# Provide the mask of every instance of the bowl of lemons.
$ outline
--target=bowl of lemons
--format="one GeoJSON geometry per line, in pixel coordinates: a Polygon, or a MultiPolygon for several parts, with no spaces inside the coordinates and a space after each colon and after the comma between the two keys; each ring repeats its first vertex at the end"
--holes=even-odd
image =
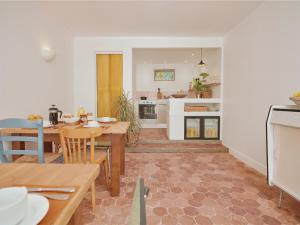
{"type": "Polygon", "coordinates": [[[295,92],[292,97],[288,98],[296,104],[296,105],[300,105],[300,92],[295,92]]]}
{"type": "Polygon", "coordinates": [[[31,114],[29,115],[28,115],[27,119],[32,121],[41,120],[44,118],[40,115],[36,114],[31,114]]]}

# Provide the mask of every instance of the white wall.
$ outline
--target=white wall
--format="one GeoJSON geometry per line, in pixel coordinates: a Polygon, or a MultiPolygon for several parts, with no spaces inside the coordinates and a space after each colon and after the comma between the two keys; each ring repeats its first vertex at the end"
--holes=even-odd
{"type": "Polygon", "coordinates": [[[133,65],[135,87],[134,91],[145,92],[157,92],[157,88],[161,88],[161,91],[174,93],[181,89],[187,91],[189,86],[189,82],[191,82],[193,78],[203,72],[208,72],[211,77],[216,77],[220,81],[221,71],[221,49],[213,48],[208,49],[203,49],[203,60],[208,65],[204,70],[196,66],[201,61],[201,56],[200,49],[133,49],[133,57],[135,61],[133,65]],[[154,81],[154,69],[175,69],[175,81],[154,81]]]}
{"type": "Polygon", "coordinates": [[[17,7],[0,7],[0,108],[0,118],[15,117],[25,117],[31,113],[44,115],[47,119],[49,105],[55,104],[64,111],[69,112],[72,108],[73,103],[72,94],[72,39],[66,30],[57,27],[56,21],[49,20],[46,13],[42,9],[38,10],[29,6],[25,8],[17,7]],[[47,63],[41,58],[40,49],[42,45],[50,45],[56,52],[56,57],[53,62],[47,63]]]}
{"type": "Polygon", "coordinates": [[[132,97],[133,83],[133,75],[132,66],[133,62],[132,55],[132,50],[135,48],[195,48],[204,47],[223,48],[223,38],[182,38],[136,37],[125,37],[121,38],[113,37],[100,38],[92,37],[76,37],[74,41],[74,110],[80,105],[82,105],[90,112],[96,113],[96,63],[95,58],[97,53],[106,52],[110,53],[115,52],[123,53],[123,89],[129,93],[129,97],[132,97]]]}
{"type": "Polygon", "coordinates": [[[225,36],[224,45],[224,108],[223,139],[225,144],[230,148],[231,152],[244,161],[258,170],[264,173],[266,172],[265,127],[266,118],[269,106],[273,104],[293,104],[287,99],[295,91],[300,89],[300,68],[299,64],[300,54],[300,2],[264,2],[251,14],[225,36]]]}
{"type": "Polygon", "coordinates": [[[175,92],[181,89],[188,90],[189,84],[194,76],[198,75],[199,73],[195,65],[191,64],[139,64],[135,66],[136,70],[136,91],[142,91],[157,92],[157,88],[161,88],[161,92],[175,92]],[[175,81],[154,81],[154,69],[175,69],[175,81]]]}

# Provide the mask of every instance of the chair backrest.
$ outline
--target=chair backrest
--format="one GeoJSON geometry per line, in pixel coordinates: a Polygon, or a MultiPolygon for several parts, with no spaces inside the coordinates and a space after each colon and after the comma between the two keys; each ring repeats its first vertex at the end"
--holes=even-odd
{"type": "Polygon", "coordinates": [[[63,150],[64,159],[65,163],[82,163],[93,162],[94,160],[95,137],[101,136],[102,134],[102,128],[62,128],[60,131],[60,137],[63,150]],[[87,144],[90,143],[90,148],[88,152],[87,148],[87,144]]]}
{"type": "Polygon", "coordinates": [[[142,178],[138,178],[135,189],[133,198],[131,211],[129,217],[128,225],[146,225],[146,207],[145,198],[148,194],[149,189],[148,188],[144,186],[144,179],[142,178]]]}
{"type": "Polygon", "coordinates": [[[44,153],[43,130],[43,120],[31,121],[24,119],[3,119],[5,120],[0,120],[0,128],[4,128],[7,132],[3,133],[0,129],[0,161],[3,162],[10,162],[10,160],[6,157],[9,155],[33,155],[38,157],[39,164],[40,163],[44,163],[44,153]],[[4,146],[4,142],[33,142],[37,143],[37,149],[25,150],[16,149],[16,150],[9,149],[5,149],[4,146]],[[37,137],[35,136],[12,136],[9,131],[9,128],[26,128],[37,129],[37,137]]]}

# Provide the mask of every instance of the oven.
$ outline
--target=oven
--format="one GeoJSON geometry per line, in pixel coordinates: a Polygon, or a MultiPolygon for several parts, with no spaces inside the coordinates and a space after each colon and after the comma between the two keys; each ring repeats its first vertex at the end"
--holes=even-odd
{"type": "Polygon", "coordinates": [[[141,100],[139,103],[139,118],[142,120],[157,120],[157,116],[156,103],[153,101],[145,100],[141,100]]]}

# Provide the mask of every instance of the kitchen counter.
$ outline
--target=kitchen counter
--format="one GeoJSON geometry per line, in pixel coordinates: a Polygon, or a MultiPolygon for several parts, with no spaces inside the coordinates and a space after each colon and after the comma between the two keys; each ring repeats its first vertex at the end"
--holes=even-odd
{"type": "Polygon", "coordinates": [[[217,98],[169,98],[168,101],[167,124],[167,132],[169,140],[184,140],[185,124],[185,117],[221,117],[221,99],[217,98]],[[185,112],[185,104],[193,104],[202,106],[203,105],[207,106],[211,109],[208,111],[185,112]]]}
{"type": "Polygon", "coordinates": [[[217,98],[168,98],[170,99],[166,99],[171,103],[200,103],[220,103],[221,101],[221,99],[217,98]]]}

